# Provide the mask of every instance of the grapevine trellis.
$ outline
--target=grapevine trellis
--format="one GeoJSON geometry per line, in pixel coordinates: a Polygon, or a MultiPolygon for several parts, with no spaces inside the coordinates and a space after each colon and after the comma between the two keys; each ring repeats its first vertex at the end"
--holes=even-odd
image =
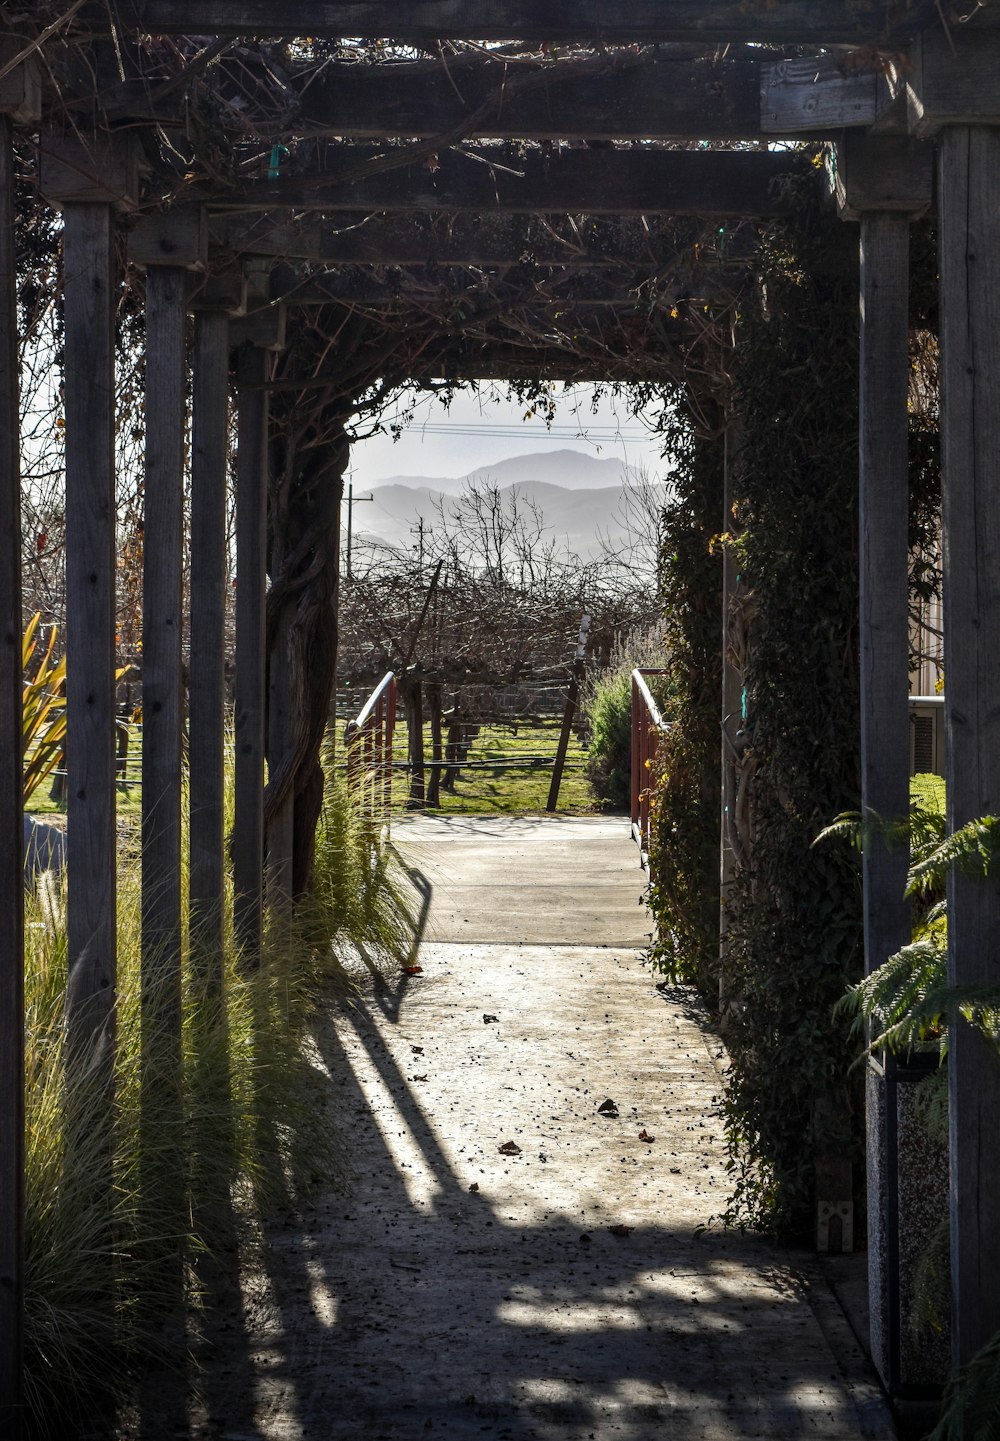
{"type": "MultiPolygon", "coordinates": [[[[889,819],[907,814],[907,281],[910,220],[928,211],[938,163],[949,807],[955,825],[997,809],[1000,786],[1000,538],[991,524],[1000,466],[995,417],[1000,378],[1000,112],[997,108],[995,5],[964,0],[626,0],[610,17],[600,1],[430,0],[398,9],[372,0],[120,0],[5,6],[0,44],[0,388],[5,440],[0,452],[1,753],[0,1002],[0,1394],[18,1418],[23,1162],[20,575],[16,219],[32,203],[62,212],[68,672],[68,1066],[112,1091],[115,979],[115,322],[124,277],[145,338],[145,466],[143,536],[143,970],[161,1035],[177,1038],[183,883],[190,893],[190,939],[210,984],[226,921],[222,751],[225,719],[225,502],[233,390],[237,423],[234,923],[248,961],[260,944],[265,902],[282,905],[305,885],[323,786],[319,758],[336,660],[340,497],[353,433],[407,383],[436,387],[489,376],[531,388],[553,379],[611,381],[682,393],[694,414],[726,408],[728,345],[743,287],[754,280],[754,223],[821,200],[825,180],[808,157],[772,146],[775,139],[836,141],[835,192],[861,233],[860,523],[863,807],[889,819]],[[192,412],[188,700],[191,861],[182,875],[184,436],[189,374],[192,412]],[[43,202],[20,189],[25,167],[43,202]]],[[[953,1347],[962,1363],[1000,1326],[995,1237],[1000,1228],[996,1138],[1000,1084],[982,1039],[959,1021],[951,1043],[953,1347]]],[[[1000,894],[956,879],[950,921],[953,981],[992,980],[999,960],[1000,894]]],[[[864,855],[866,965],[873,969],[908,938],[902,853],[873,845],[864,855]]],[[[876,1104],[895,1096],[889,1063],[876,1104]]],[[[892,1205],[876,1183],[873,1208],[892,1205]]]]}

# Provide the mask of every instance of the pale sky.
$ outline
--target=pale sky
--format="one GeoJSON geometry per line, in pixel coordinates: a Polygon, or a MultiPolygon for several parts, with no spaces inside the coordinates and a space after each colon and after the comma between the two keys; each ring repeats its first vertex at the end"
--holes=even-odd
{"type": "Polygon", "coordinates": [[[593,413],[591,385],[555,388],[556,414],[549,428],[541,418],[525,420],[526,404],[507,400],[504,389],[484,384],[477,393],[457,393],[447,411],[434,396],[419,398],[413,422],[395,443],[390,433],[377,435],[352,445],[351,466],[354,489],[379,483],[393,476],[460,477],[476,469],[514,456],[565,449],[579,450],[597,458],[620,458],[632,467],[645,467],[652,476],[661,475],[665,468],[659,454],[659,443],[642,421],[629,415],[624,405],[602,400],[593,413]]]}

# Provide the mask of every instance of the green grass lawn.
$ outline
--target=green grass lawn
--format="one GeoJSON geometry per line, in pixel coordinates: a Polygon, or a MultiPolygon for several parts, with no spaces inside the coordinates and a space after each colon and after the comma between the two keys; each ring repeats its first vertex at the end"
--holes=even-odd
{"type": "MultiPolygon", "coordinates": [[[[453,792],[442,790],[440,808],[428,808],[431,814],[470,814],[483,813],[528,814],[545,811],[561,724],[558,719],[540,725],[518,726],[516,735],[509,726],[484,726],[475,738],[453,792]]],[[[589,813],[599,808],[586,775],[587,753],[576,734],[571,735],[557,806],[557,813],[589,813]]],[[[409,785],[409,773],[399,768],[393,779],[393,811],[405,811],[409,785]]],[[[406,760],[406,727],[402,723],[397,726],[394,751],[398,766],[406,760]]],[[[425,730],[425,756],[429,762],[431,748],[429,726],[425,730]]]]}

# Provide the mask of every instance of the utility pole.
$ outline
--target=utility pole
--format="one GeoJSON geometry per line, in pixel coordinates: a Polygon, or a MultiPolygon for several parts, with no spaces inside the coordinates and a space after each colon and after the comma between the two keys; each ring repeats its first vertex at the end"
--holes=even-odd
{"type": "Polygon", "coordinates": [[[418,568],[421,572],[424,564],[425,544],[425,522],[423,516],[418,516],[418,522],[416,527],[411,527],[411,534],[416,534],[418,537],[418,542],[416,548],[418,552],[418,568]]]}
{"type": "Polygon", "coordinates": [[[361,503],[368,501],[374,502],[374,496],[358,497],[356,502],[353,496],[353,483],[349,481],[348,486],[347,506],[348,510],[347,525],[346,556],[346,576],[348,580],[352,579],[352,539],[353,527],[352,523],[354,503],[361,503]]]}

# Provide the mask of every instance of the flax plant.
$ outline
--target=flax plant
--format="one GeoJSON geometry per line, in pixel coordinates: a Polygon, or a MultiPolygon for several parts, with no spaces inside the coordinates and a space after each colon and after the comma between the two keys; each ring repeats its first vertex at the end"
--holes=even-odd
{"type": "MultiPolygon", "coordinates": [[[[27,960],[26,1364],[29,1430],[38,1437],[67,1436],[129,1400],[144,1368],[187,1371],[202,1328],[200,1314],[253,1270],[270,1220],[314,1185],[345,1187],[350,1165],[311,1028],[355,985],[358,957],[377,969],[406,951],[411,937],[399,862],[353,809],[342,781],[329,786],[318,842],[314,885],[292,918],[270,928],[258,965],[247,965],[227,932],[221,958],[222,991],[209,998],[186,950],[182,959],[180,1065],[171,1067],[177,1040],[142,1034],[140,1007],[141,874],[138,855],[123,854],[119,865],[117,1031],[113,1133],[113,1196],[95,1196],[76,1146],[73,1168],[66,1165],[63,1023],[67,956],[64,929],[28,897],[27,960]]],[[[73,1115],[79,1118],[85,1078],[75,1078],[73,1115]]],[[[95,1113],[94,1146],[106,1145],[107,1128],[95,1113]]]]}

